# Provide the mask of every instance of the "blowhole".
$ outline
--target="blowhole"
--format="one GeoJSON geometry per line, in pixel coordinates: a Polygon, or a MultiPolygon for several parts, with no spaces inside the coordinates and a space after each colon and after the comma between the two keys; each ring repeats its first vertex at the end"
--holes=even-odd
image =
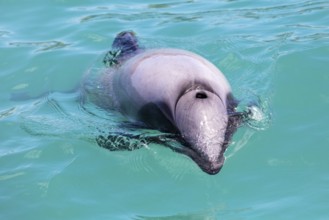
{"type": "Polygon", "coordinates": [[[203,92],[197,92],[195,97],[199,99],[206,99],[207,98],[207,94],[203,92]]]}

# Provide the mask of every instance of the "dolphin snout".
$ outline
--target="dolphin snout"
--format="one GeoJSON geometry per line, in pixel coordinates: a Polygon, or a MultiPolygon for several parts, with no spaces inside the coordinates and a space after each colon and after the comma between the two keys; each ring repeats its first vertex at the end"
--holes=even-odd
{"type": "Polygon", "coordinates": [[[218,173],[221,169],[223,167],[223,163],[212,163],[210,166],[209,172],[207,173],[214,175],[218,173]]]}
{"type": "Polygon", "coordinates": [[[224,156],[222,152],[218,157],[215,158],[211,157],[210,156],[203,153],[198,153],[194,151],[189,149],[185,149],[185,150],[181,152],[182,154],[182,152],[191,157],[202,170],[207,173],[211,175],[215,175],[216,174],[220,171],[224,164],[225,157],[224,156]]]}
{"type": "Polygon", "coordinates": [[[205,172],[211,175],[215,175],[216,174],[220,171],[223,166],[224,162],[224,158],[222,155],[218,160],[214,161],[210,161],[206,160],[201,162],[202,163],[198,163],[199,167],[205,172]]]}

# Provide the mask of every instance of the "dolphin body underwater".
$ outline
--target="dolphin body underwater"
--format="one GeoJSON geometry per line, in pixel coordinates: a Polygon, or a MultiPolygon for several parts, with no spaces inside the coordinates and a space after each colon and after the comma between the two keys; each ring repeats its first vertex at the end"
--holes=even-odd
{"type": "MultiPolygon", "coordinates": [[[[236,112],[237,102],[234,98],[229,84],[224,75],[211,63],[204,58],[194,53],[178,49],[145,49],[139,46],[137,38],[133,32],[125,31],[118,34],[112,43],[112,49],[106,55],[103,62],[108,66],[98,79],[98,93],[94,92],[92,102],[106,110],[114,110],[119,112],[130,120],[149,128],[154,129],[176,135],[176,139],[181,143],[182,147],[170,147],[175,151],[189,156],[205,172],[209,174],[217,174],[223,166],[225,158],[224,153],[234,132],[248,116],[248,112],[236,112]]],[[[111,138],[110,134],[108,137],[100,136],[96,139],[100,146],[113,150],[127,150],[124,145],[119,145],[114,148],[107,145],[111,138]]],[[[84,93],[92,93],[85,82],[84,93]]],[[[138,139],[138,136],[132,137],[127,136],[128,139],[138,139]]],[[[150,142],[155,141],[154,138],[150,138],[150,142]]]]}

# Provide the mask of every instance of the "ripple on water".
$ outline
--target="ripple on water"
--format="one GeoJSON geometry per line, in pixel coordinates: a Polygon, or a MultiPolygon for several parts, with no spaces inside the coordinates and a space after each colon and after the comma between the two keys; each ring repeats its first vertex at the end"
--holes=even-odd
{"type": "Polygon", "coordinates": [[[50,41],[32,42],[10,42],[9,44],[10,46],[21,47],[29,47],[36,48],[35,51],[38,52],[49,51],[53,50],[60,49],[67,47],[71,44],[67,43],[65,43],[57,40],[54,40],[50,41]]]}
{"type": "Polygon", "coordinates": [[[178,181],[182,181],[186,176],[191,174],[196,175],[203,175],[203,174],[195,163],[188,157],[182,154],[177,153],[168,148],[164,145],[151,143],[143,149],[136,150],[133,152],[129,152],[125,154],[123,159],[122,157],[122,161],[125,161],[125,166],[128,167],[137,173],[146,173],[154,175],[160,174],[163,175],[167,174],[174,180],[178,181]]]}
{"type": "Polygon", "coordinates": [[[226,155],[225,156],[225,157],[227,160],[234,156],[235,154],[245,146],[246,146],[248,142],[255,132],[255,131],[250,129],[246,129],[243,133],[241,137],[239,137],[239,139],[235,141],[230,144],[226,155]]]}
{"type": "Polygon", "coordinates": [[[156,172],[152,159],[151,161],[152,155],[155,152],[150,151],[148,147],[146,150],[144,149],[137,150],[132,153],[128,155],[124,155],[127,156],[123,159],[126,161],[127,168],[128,167],[132,168],[133,171],[137,173],[143,172],[151,174],[157,173],[156,172]]]}
{"type": "Polygon", "coordinates": [[[0,37],[6,37],[10,35],[12,33],[10,31],[2,30],[0,30],[0,37]]]}
{"type": "Polygon", "coordinates": [[[21,118],[21,127],[27,132],[32,135],[37,136],[69,137],[73,137],[82,138],[85,134],[82,122],[81,122],[79,117],[77,117],[75,110],[76,106],[75,101],[77,98],[77,94],[70,94],[52,93],[34,101],[34,104],[29,107],[24,109],[19,115],[21,118]]]}
{"type": "Polygon", "coordinates": [[[13,115],[15,112],[16,111],[16,107],[11,107],[11,108],[4,110],[0,111],[0,120],[8,117],[13,115]]]}
{"type": "Polygon", "coordinates": [[[155,156],[156,161],[158,162],[162,169],[170,175],[172,179],[174,179],[177,181],[183,181],[185,177],[192,174],[201,176],[203,173],[193,160],[185,155],[174,152],[169,152],[171,153],[164,154],[160,153],[156,155],[155,156]]]}

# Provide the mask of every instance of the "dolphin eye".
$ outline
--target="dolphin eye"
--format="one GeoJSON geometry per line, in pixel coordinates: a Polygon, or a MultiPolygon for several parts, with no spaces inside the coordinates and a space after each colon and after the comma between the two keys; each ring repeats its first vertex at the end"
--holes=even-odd
{"type": "Polygon", "coordinates": [[[196,98],[201,99],[206,99],[207,98],[207,94],[203,92],[197,92],[195,96],[196,98]]]}

